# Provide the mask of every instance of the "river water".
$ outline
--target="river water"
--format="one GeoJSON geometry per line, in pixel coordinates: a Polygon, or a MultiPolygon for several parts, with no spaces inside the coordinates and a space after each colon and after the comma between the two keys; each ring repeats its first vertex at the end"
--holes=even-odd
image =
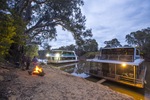
{"type": "MultiPolygon", "coordinates": [[[[134,97],[135,100],[150,100],[150,73],[149,75],[150,71],[150,62],[145,62],[146,66],[147,64],[147,68],[146,81],[145,88],[141,89],[135,87],[129,86],[114,82],[110,81],[106,81],[103,83],[102,84],[109,87],[110,88],[115,91],[117,91],[131,96],[134,97]]],[[[100,78],[90,76],[84,73],[84,71],[86,68],[86,66],[84,66],[84,62],[80,62],[78,63],[62,64],[53,64],[52,66],[69,73],[75,76],[85,78],[90,81],[96,82],[100,80],[100,78]]]]}

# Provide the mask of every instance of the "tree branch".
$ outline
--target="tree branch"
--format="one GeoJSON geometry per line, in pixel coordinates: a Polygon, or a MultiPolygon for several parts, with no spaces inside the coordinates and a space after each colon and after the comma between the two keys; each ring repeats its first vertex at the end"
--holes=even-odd
{"type": "Polygon", "coordinates": [[[61,21],[62,20],[58,19],[54,19],[56,20],[50,23],[51,22],[49,22],[45,24],[41,25],[40,25],[43,20],[43,18],[42,18],[35,24],[37,25],[35,25],[29,29],[24,32],[27,33],[28,33],[32,31],[37,28],[48,26],[52,25],[53,23],[54,26],[58,24],[55,24],[61,21]]]}

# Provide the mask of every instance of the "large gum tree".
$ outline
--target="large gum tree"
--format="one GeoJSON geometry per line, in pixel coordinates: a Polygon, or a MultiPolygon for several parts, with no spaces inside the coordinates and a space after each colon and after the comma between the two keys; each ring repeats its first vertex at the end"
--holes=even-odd
{"type": "MultiPolygon", "coordinates": [[[[15,28],[19,31],[16,32],[16,36],[17,37],[13,38],[14,40],[17,39],[17,45],[20,43],[19,40],[24,42],[26,44],[31,44],[33,43],[40,44],[46,39],[53,40],[51,39],[56,39],[57,35],[59,35],[59,33],[57,33],[57,26],[61,26],[63,30],[66,30],[71,32],[75,40],[77,45],[82,45],[87,38],[92,36],[91,29],[87,29],[85,25],[86,19],[84,15],[82,15],[81,10],[81,6],[85,5],[84,4],[83,0],[3,0],[1,1],[6,2],[7,6],[3,11],[4,11],[10,14],[14,20],[19,20],[15,22],[20,24],[15,28]],[[19,36],[17,36],[18,35],[19,33],[19,36]]],[[[11,49],[15,49],[17,47],[15,46],[11,49]]]]}
{"type": "Polygon", "coordinates": [[[91,29],[86,29],[85,23],[86,19],[84,15],[82,15],[80,6],[81,7],[84,3],[83,0],[8,0],[9,8],[13,9],[14,13],[20,16],[26,25],[25,29],[24,34],[28,36],[28,41],[25,42],[36,42],[40,43],[45,39],[52,39],[56,38],[57,34],[56,26],[62,26],[62,29],[70,31],[75,39],[77,44],[80,44],[84,41],[82,41],[85,37],[92,36],[91,31],[91,29]]]}

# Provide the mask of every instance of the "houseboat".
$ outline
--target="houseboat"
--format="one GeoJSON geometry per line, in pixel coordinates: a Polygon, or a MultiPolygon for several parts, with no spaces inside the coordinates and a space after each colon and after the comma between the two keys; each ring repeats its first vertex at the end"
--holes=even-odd
{"type": "Polygon", "coordinates": [[[59,50],[58,50],[51,50],[53,51],[49,51],[51,52],[46,55],[48,61],[46,62],[49,63],[64,63],[77,62],[78,61],[77,56],[74,51],[59,50]]]}
{"type": "Polygon", "coordinates": [[[113,81],[129,85],[136,87],[143,88],[144,86],[145,79],[147,67],[143,64],[144,60],[140,55],[140,51],[137,49],[133,47],[122,47],[120,48],[105,48],[101,49],[100,53],[93,59],[87,59],[86,62],[85,66],[87,67],[86,69],[86,73],[87,73],[94,76],[102,78],[113,81]]]}

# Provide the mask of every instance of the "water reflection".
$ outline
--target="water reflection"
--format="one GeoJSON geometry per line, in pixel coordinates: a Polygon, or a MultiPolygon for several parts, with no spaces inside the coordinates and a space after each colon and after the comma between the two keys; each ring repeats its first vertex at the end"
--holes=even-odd
{"type": "Polygon", "coordinates": [[[52,64],[57,68],[59,68],[59,69],[69,73],[75,76],[85,78],[89,77],[90,76],[84,73],[84,66],[85,68],[84,64],[86,63],[81,62],[79,63],[73,63],[59,64],[54,64],[56,65],[52,64]]]}
{"type": "Polygon", "coordinates": [[[121,84],[119,83],[114,82],[110,81],[106,81],[108,82],[104,82],[103,85],[105,85],[116,91],[129,95],[133,97],[134,97],[135,100],[147,100],[149,99],[144,99],[144,89],[142,89],[130,86],[121,84]]]}

